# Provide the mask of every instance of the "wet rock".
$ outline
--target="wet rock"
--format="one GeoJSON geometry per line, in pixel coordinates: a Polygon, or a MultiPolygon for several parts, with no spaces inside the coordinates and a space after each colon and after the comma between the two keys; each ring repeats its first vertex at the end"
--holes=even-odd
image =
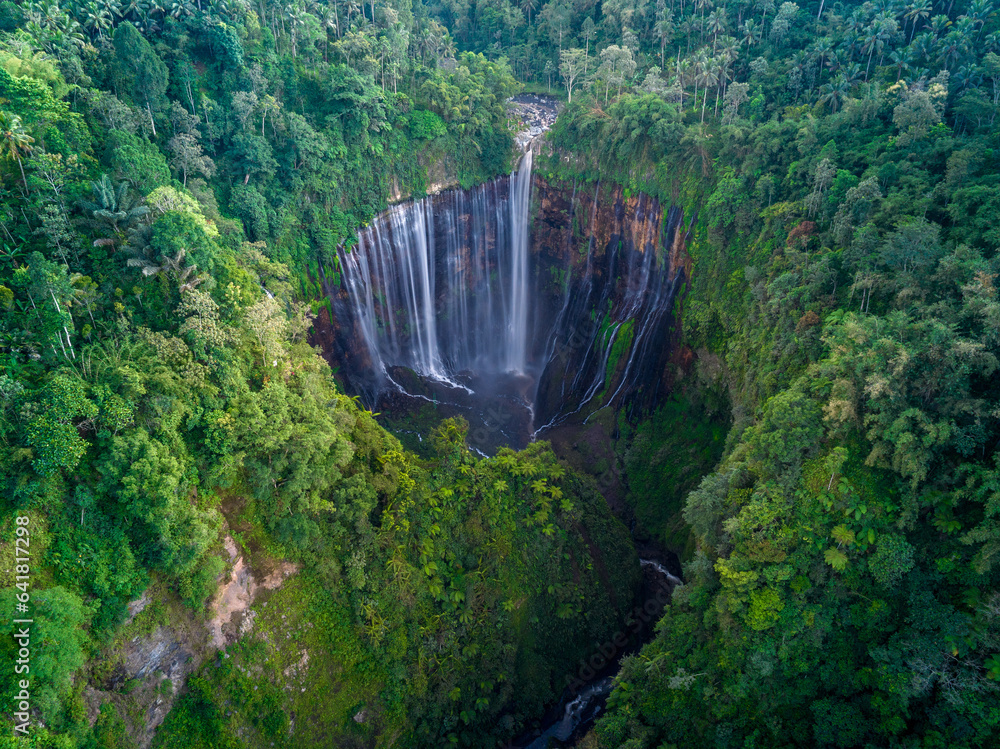
{"type": "Polygon", "coordinates": [[[554,123],[562,106],[558,100],[549,96],[525,93],[516,96],[509,100],[509,105],[512,116],[521,121],[522,127],[516,135],[515,141],[520,151],[524,151],[532,141],[550,128],[554,123]]]}

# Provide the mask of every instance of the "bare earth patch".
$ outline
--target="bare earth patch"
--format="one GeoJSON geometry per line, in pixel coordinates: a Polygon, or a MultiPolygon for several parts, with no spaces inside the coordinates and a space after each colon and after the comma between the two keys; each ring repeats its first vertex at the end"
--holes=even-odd
{"type": "Polygon", "coordinates": [[[299,566],[288,562],[278,562],[259,582],[239,551],[232,537],[227,534],[224,540],[224,547],[229,555],[232,566],[228,581],[222,584],[217,591],[210,608],[212,615],[207,623],[211,648],[220,649],[233,642],[252,627],[252,617],[247,614],[260,589],[275,590],[290,576],[298,572],[299,566]]]}

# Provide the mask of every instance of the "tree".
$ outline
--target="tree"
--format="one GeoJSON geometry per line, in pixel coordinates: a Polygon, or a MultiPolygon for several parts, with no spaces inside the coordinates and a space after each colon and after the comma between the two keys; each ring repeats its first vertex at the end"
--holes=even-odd
{"type": "Polygon", "coordinates": [[[724,97],[723,124],[732,124],[738,115],[738,110],[741,104],[745,103],[748,99],[749,84],[743,83],[734,83],[728,86],[724,97]]]}
{"type": "Polygon", "coordinates": [[[631,52],[627,47],[620,47],[616,45],[611,45],[601,51],[602,63],[598,73],[606,82],[605,102],[607,102],[610,85],[616,85],[620,96],[621,89],[627,78],[635,72],[636,65],[631,52]]]}
{"type": "MultiPolygon", "coordinates": [[[[59,585],[32,592],[33,616],[34,621],[31,626],[31,678],[34,703],[47,723],[57,722],[67,694],[72,688],[72,677],[85,663],[85,650],[88,640],[84,627],[88,625],[92,611],[77,594],[59,585]]],[[[12,639],[23,625],[12,622],[12,616],[4,627],[5,639],[12,639]]],[[[13,587],[4,590],[0,599],[13,611],[16,591],[13,587]]],[[[15,674],[13,659],[5,653],[1,659],[11,675],[15,674]]]]}
{"type": "Polygon", "coordinates": [[[58,344],[63,360],[69,362],[77,359],[71,332],[74,326],[70,310],[75,294],[66,266],[47,261],[39,252],[34,252],[28,257],[28,266],[18,269],[14,278],[15,284],[24,290],[33,315],[37,321],[37,329],[53,353],[58,357],[52,338],[58,344]]]}
{"type": "Polygon", "coordinates": [[[791,27],[796,15],[798,14],[799,6],[792,2],[783,2],[775,18],[773,21],[769,39],[780,44],[791,27]]]}
{"type": "Polygon", "coordinates": [[[893,109],[893,122],[899,129],[900,133],[897,141],[900,146],[904,146],[926,136],[932,127],[941,121],[941,115],[932,98],[930,91],[915,87],[905,93],[903,101],[893,109]]]}
{"type": "Polygon", "coordinates": [[[519,0],[518,4],[521,10],[524,11],[527,16],[528,23],[530,26],[532,13],[537,7],[537,0],[519,0]]]}
{"type": "Polygon", "coordinates": [[[554,36],[558,47],[561,53],[563,38],[568,27],[573,14],[573,6],[564,0],[550,0],[550,2],[546,3],[539,15],[545,20],[550,30],[550,35],[554,36]]]}
{"type": "Polygon", "coordinates": [[[271,363],[275,366],[278,359],[284,359],[284,349],[283,342],[288,333],[288,320],[276,299],[265,294],[257,303],[247,309],[244,316],[244,321],[255,342],[259,346],[261,354],[261,366],[266,367],[271,363]]]}
{"type": "Polygon", "coordinates": [[[569,102],[572,101],[573,88],[577,79],[585,71],[587,64],[587,55],[585,50],[581,50],[577,48],[565,50],[560,54],[560,63],[559,70],[567,88],[569,102]]]}
{"type": "MultiPolygon", "coordinates": [[[[581,35],[585,41],[585,61],[589,62],[589,43],[596,33],[596,26],[592,17],[589,16],[584,19],[581,29],[581,35]]],[[[584,74],[586,74],[586,68],[585,66],[584,74]]]]}
{"type": "Polygon", "coordinates": [[[824,194],[831,184],[833,178],[836,174],[836,168],[830,159],[824,158],[817,166],[814,177],[813,186],[813,190],[806,199],[806,205],[810,216],[814,216],[818,212],[822,202],[824,194]]]}
{"type": "Polygon", "coordinates": [[[49,476],[61,469],[71,471],[75,469],[85,454],[89,444],[79,436],[79,420],[90,420],[97,416],[99,407],[85,396],[84,382],[65,375],[56,375],[44,386],[39,399],[41,408],[36,416],[29,421],[25,430],[26,443],[32,448],[32,466],[41,476],[49,476]]]}
{"type": "Polygon", "coordinates": [[[153,135],[156,136],[154,113],[159,111],[165,105],[168,82],[168,69],[149,43],[131,23],[125,22],[116,29],[114,36],[115,59],[114,68],[114,77],[119,91],[124,91],[134,102],[145,104],[153,135]]]}
{"type": "Polygon", "coordinates": [[[172,155],[171,166],[182,173],[182,184],[186,187],[188,174],[199,174],[210,178],[215,170],[214,162],[210,158],[203,154],[201,146],[196,136],[190,133],[178,133],[168,142],[167,147],[172,155]]]}
{"type": "Polygon", "coordinates": [[[149,213],[149,208],[141,203],[141,198],[132,194],[127,182],[122,182],[116,186],[106,173],[98,180],[91,183],[93,201],[80,200],[80,206],[89,213],[95,226],[109,229],[116,234],[123,232],[149,213]]]}
{"type": "Polygon", "coordinates": [[[908,7],[904,17],[912,24],[910,34],[909,42],[912,43],[917,24],[921,20],[925,21],[929,18],[932,7],[931,0],[915,0],[908,7]]]}
{"type": "Polygon", "coordinates": [[[5,111],[0,111],[0,152],[7,158],[17,162],[20,169],[24,186],[27,192],[28,187],[22,161],[23,156],[30,152],[34,139],[26,131],[19,116],[11,114],[5,111]]]}
{"type": "Polygon", "coordinates": [[[831,112],[836,112],[841,104],[845,101],[851,88],[843,73],[838,73],[834,80],[824,85],[821,89],[821,93],[820,102],[830,105],[831,112]]]}
{"type": "Polygon", "coordinates": [[[673,37],[675,30],[673,12],[670,10],[666,10],[656,19],[655,28],[656,35],[660,42],[661,62],[661,69],[665,69],[665,49],[667,41],[673,37]]]}

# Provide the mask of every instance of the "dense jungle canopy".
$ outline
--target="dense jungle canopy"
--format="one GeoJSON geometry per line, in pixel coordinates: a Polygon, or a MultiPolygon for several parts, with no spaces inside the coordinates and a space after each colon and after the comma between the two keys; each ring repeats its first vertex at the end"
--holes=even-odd
{"type": "Polygon", "coordinates": [[[578,664],[627,623],[641,575],[632,538],[601,496],[603,471],[622,477],[627,507],[652,535],[684,559],[684,576],[650,642],[624,659],[606,710],[580,747],[995,747],[1000,727],[1000,304],[995,286],[1000,264],[1000,15],[990,0],[775,1],[771,0],[331,0],[1,1],[0,28],[0,564],[0,747],[113,749],[143,744],[138,679],[119,679],[129,641],[202,622],[228,564],[222,538],[231,533],[252,558],[291,560],[298,570],[259,617],[258,636],[210,654],[174,696],[170,678],[157,687],[174,705],[152,740],[155,747],[504,746],[558,700],[578,664]],[[517,157],[508,99],[522,90],[553,93],[567,102],[535,162],[539,175],[570,188],[603,180],[686,209],[690,275],[676,307],[678,366],[672,395],[649,412],[611,415],[614,464],[574,471],[544,442],[484,459],[468,451],[460,419],[437,424],[418,457],[343,390],[307,336],[320,299],[319,267],[337,278],[337,250],[394,197],[421,196],[433,185],[469,187],[510,171],[517,157]],[[31,529],[32,711],[28,737],[14,732],[16,571],[18,517],[31,529]],[[304,647],[309,653],[308,686],[287,687],[304,647]],[[146,591],[154,602],[136,617],[126,607],[146,591]]]}

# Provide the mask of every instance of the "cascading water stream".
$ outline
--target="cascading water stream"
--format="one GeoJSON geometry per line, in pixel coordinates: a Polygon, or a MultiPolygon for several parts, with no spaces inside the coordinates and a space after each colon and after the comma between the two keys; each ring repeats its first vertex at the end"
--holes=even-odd
{"type": "Polygon", "coordinates": [[[508,325],[507,358],[507,371],[525,374],[528,344],[527,330],[528,298],[528,257],[529,245],[528,228],[530,209],[533,153],[530,146],[522,158],[516,177],[512,177],[510,208],[512,232],[511,243],[511,313],[508,325]]]}
{"type": "MultiPolygon", "coordinates": [[[[339,283],[325,276],[331,300],[332,360],[353,391],[364,395],[370,409],[412,416],[432,404],[437,419],[460,414],[469,417],[468,447],[484,457],[504,445],[521,447],[544,431],[590,418],[603,409],[627,404],[652,405],[668,368],[671,312],[674,297],[684,280],[683,269],[670,266],[684,242],[680,209],[662,207],[655,199],[599,184],[574,187],[570,200],[532,176],[533,156],[529,146],[513,173],[469,190],[452,190],[392,207],[359,231],[356,248],[339,250],[339,283]],[[540,190],[536,215],[532,214],[532,189],[540,190]]],[[[549,738],[564,741],[582,731],[601,710],[612,685],[606,670],[578,693],[567,693],[520,746],[542,747],[549,738]]],[[[641,559],[642,567],[671,586],[681,583],[658,561],[641,559]]]]}

